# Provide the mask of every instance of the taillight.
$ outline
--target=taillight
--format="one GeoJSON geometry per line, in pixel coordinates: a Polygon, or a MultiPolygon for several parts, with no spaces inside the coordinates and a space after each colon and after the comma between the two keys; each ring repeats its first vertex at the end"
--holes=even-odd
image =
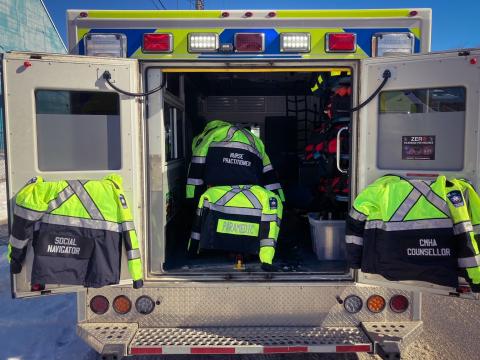
{"type": "Polygon", "coordinates": [[[98,33],[90,33],[85,35],[84,40],[85,51],[85,55],[90,56],[122,57],[127,57],[127,39],[125,34],[117,33],[118,34],[98,33]]]}
{"type": "Polygon", "coordinates": [[[124,295],[118,295],[114,300],[112,304],[113,309],[117,312],[117,313],[122,315],[127,313],[131,310],[132,304],[129,298],[124,295]]]}
{"type": "Polygon", "coordinates": [[[140,313],[144,315],[150,314],[154,309],[155,305],[154,301],[149,297],[144,295],[138,298],[135,303],[136,310],[140,313]]]}
{"type": "Polygon", "coordinates": [[[100,315],[106,313],[109,307],[109,303],[108,299],[104,296],[100,295],[96,295],[91,299],[90,304],[90,308],[95,314],[100,315]]]}
{"type": "Polygon", "coordinates": [[[265,33],[237,33],[234,40],[235,50],[238,52],[264,52],[264,41],[265,33]]]}
{"type": "Polygon", "coordinates": [[[390,307],[391,310],[396,313],[402,313],[406,311],[408,309],[409,305],[409,301],[405,296],[401,295],[396,295],[391,298],[389,303],[390,307]]]}
{"type": "Polygon", "coordinates": [[[386,303],[385,299],[382,296],[378,295],[373,295],[368,298],[367,303],[367,308],[373,313],[379,313],[384,310],[386,303]]]}
{"type": "Polygon", "coordinates": [[[326,48],[326,52],[355,52],[356,48],[356,33],[328,33],[325,40],[326,48]]]}
{"type": "Polygon", "coordinates": [[[156,52],[156,53],[160,52],[167,53],[172,52],[173,48],[173,35],[169,33],[147,33],[149,34],[144,34],[143,39],[142,51],[145,52],[156,52]]]}
{"type": "Polygon", "coordinates": [[[363,304],[363,302],[361,298],[355,295],[349,295],[344,299],[343,304],[346,311],[352,314],[358,313],[362,308],[363,304]]]}

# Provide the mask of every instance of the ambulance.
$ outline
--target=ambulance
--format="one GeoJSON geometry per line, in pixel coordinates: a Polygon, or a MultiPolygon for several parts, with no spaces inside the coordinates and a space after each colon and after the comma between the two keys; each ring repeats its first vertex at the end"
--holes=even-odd
{"type": "MultiPolygon", "coordinates": [[[[388,358],[397,358],[422,331],[421,292],[478,300],[468,287],[450,288],[414,281],[390,281],[380,276],[350,269],[344,258],[321,257],[313,244],[304,204],[311,199],[303,182],[317,175],[305,174],[304,150],[312,133],[326,120],[325,102],[338,86],[350,87],[349,111],[344,112],[337,128],[333,165],[336,171],[349,179],[345,209],[362,189],[382,175],[393,173],[410,178],[431,179],[439,174],[467,179],[480,188],[479,105],[480,51],[467,49],[430,53],[431,9],[384,9],[380,10],[202,10],[156,11],[69,10],[67,14],[69,55],[17,52],[4,53],[2,61],[8,192],[11,212],[15,195],[31,177],[40,176],[46,180],[99,179],[111,173],[120,174],[134,216],[146,278],[142,289],[132,289],[125,251],[122,256],[120,284],[96,289],[57,284],[38,289],[30,283],[33,253],[30,246],[22,273],[12,276],[12,297],[24,298],[76,292],[79,336],[104,358],[115,359],[133,355],[204,354],[369,353],[388,358]],[[282,229],[287,235],[279,240],[275,261],[277,271],[262,271],[257,260],[213,253],[191,258],[185,256],[193,211],[184,195],[194,136],[201,132],[207,119],[243,124],[262,139],[284,189],[286,200],[282,229]],[[293,245],[282,252],[282,240],[293,245]]],[[[333,210],[327,210],[326,221],[342,221],[333,210]]]]}

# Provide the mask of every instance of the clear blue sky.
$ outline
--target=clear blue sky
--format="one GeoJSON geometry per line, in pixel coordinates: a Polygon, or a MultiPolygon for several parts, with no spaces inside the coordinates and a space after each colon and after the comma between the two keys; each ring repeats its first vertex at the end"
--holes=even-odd
{"type": "MultiPolygon", "coordinates": [[[[309,9],[345,9],[368,8],[433,8],[433,16],[432,50],[440,50],[470,47],[480,47],[480,32],[476,30],[480,20],[480,1],[476,0],[363,0],[344,0],[340,1],[322,0],[205,0],[206,9],[290,9],[294,8],[309,9]]],[[[62,37],[66,40],[66,9],[162,9],[162,3],[168,9],[192,9],[194,1],[190,0],[67,0],[43,0],[47,7],[62,37]]]]}

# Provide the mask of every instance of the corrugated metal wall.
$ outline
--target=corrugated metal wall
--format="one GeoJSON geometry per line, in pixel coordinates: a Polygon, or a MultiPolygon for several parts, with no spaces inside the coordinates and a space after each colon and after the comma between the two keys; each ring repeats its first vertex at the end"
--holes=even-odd
{"type": "MultiPolygon", "coordinates": [[[[17,50],[61,53],[66,53],[65,47],[41,0],[0,0],[0,52],[5,52],[11,50],[17,50]]],[[[3,123],[3,110],[0,106],[0,150],[2,155],[4,150],[3,123]]]]}

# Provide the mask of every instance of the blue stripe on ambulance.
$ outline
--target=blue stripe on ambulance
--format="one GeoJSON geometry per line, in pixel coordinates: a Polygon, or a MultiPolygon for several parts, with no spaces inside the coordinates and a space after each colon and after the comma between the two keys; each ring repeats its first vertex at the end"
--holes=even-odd
{"type": "MultiPolygon", "coordinates": [[[[357,44],[370,58],[372,55],[372,37],[377,33],[395,33],[410,32],[409,28],[370,28],[366,29],[354,28],[344,28],[343,31],[348,32],[357,33],[357,44]]],[[[414,53],[420,53],[420,40],[415,35],[414,53]]]]}

